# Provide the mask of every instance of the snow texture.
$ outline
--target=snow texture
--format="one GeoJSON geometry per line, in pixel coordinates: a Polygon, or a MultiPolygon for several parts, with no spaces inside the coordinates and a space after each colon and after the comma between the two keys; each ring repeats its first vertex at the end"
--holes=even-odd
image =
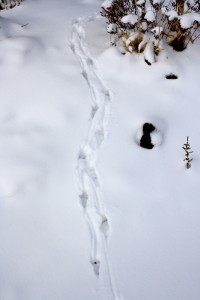
{"type": "Polygon", "coordinates": [[[115,24],[109,24],[107,27],[107,32],[111,34],[116,33],[117,33],[117,25],[115,24]]]}
{"type": "Polygon", "coordinates": [[[105,138],[107,129],[110,109],[111,94],[102,78],[101,74],[93,58],[89,52],[85,40],[85,32],[84,28],[86,23],[96,20],[94,16],[83,19],[79,18],[73,22],[71,45],[72,49],[80,61],[82,69],[82,73],[90,89],[93,101],[91,119],[90,125],[86,139],[80,147],[80,152],[78,158],[78,170],[80,190],[80,198],[86,213],[88,223],[91,235],[91,261],[95,274],[99,277],[101,270],[101,264],[104,263],[106,267],[108,282],[104,284],[107,286],[112,300],[120,300],[117,289],[115,285],[109,261],[107,241],[109,230],[109,223],[102,200],[100,196],[98,172],[97,173],[96,162],[98,152],[105,138]]]}
{"type": "Polygon", "coordinates": [[[188,14],[185,14],[179,17],[181,26],[183,29],[187,29],[192,27],[194,23],[195,22],[200,23],[200,14],[198,13],[192,12],[188,14]]]}
{"type": "Polygon", "coordinates": [[[105,9],[105,10],[109,9],[112,5],[114,0],[106,0],[102,3],[101,7],[105,9]]]}
{"type": "Polygon", "coordinates": [[[134,14],[131,14],[124,16],[121,20],[122,23],[127,24],[135,25],[137,23],[138,19],[138,17],[134,14]]]}
{"type": "Polygon", "coordinates": [[[151,134],[151,141],[154,146],[159,146],[162,142],[162,135],[160,131],[156,129],[157,130],[154,130],[151,134]]]}
{"type": "MultiPolygon", "coordinates": [[[[114,47],[110,47],[110,36],[106,33],[106,21],[96,14],[100,9],[100,0],[26,0],[12,10],[1,10],[0,25],[0,91],[0,229],[0,300],[77,300],[81,299],[96,300],[170,300],[199,300],[200,290],[200,223],[199,178],[200,170],[199,81],[200,59],[199,54],[200,40],[188,47],[185,51],[178,53],[166,45],[156,58],[157,62],[149,66],[144,60],[143,54],[122,54],[114,47]],[[152,132],[152,140],[156,146],[150,150],[138,146],[137,132],[146,121],[154,124],[157,131],[152,132]],[[185,167],[183,146],[188,135],[191,147],[193,160],[190,170],[185,167]],[[166,80],[166,74],[176,74],[177,80],[166,80]]],[[[144,56],[148,61],[153,62],[151,40],[144,56]]],[[[193,15],[192,20],[187,21],[189,25],[197,18],[193,15]]]]}
{"type": "Polygon", "coordinates": [[[149,22],[154,22],[155,20],[155,15],[153,11],[149,10],[150,11],[147,11],[144,18],[149,22]]]}
{"type": "Polygon", "coordinates": [[[151,65],[151,64],[155,62],[154,46],[152,41],[150,39],[147,43],[147,44],[144,50],[144,58],[147,64],[151,65]]]}
{"type": "Polygon", "coordinates": [[[174,21],[172,20],[178,19],[178,13],[174,10],[169,10],[171,11],[166,11],[165,15],[168,17],[169,21],[174,21]]]}
{"type": "Polygon", "coordinates": [[[145,0],[138,0],[137,3],[138,6],[141,6],[145,4],[145,0]]]}
{"type": "Polygon", "coordinates": [[[153,4],[156,5],[156,4],[160,5],[164,5],[162,4],[166,1],[164,0],[153,0],[153,4]]]}
{"type": "Polygon", "coordinates": [[[157,26],[158,27],[154,27],[151,31],[153,34],[154,32],[154,36],[157,37],[163,32],[163,27],[157,26]]]}

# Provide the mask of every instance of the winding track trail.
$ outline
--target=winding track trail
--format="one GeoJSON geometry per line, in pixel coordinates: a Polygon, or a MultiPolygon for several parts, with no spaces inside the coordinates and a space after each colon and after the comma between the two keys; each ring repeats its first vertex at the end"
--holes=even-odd
{"type": "Polygon", "coordinates": [[[118,300],[122,299],[119,295],[114,281],[109,259],[107,241],[109,233],[109,221],[105,211],[104,204],[100,196],[100,189],[99,178],[96,166],[98,153],[103,142],[105,140],[110,113],[111,93],[107,87],[101,75],[98,67],[94,59],[91,55],[87,46],[84,27],[89,22],[95,21],[98,15],[94,15],[86,18],[79,18],[73,21],[71,36],[71,48],[72,50],[79,60],[82,70],[82,74],[86,81],[90,89],[92,102],[91,115],[87,137],[81,145],[77,163],[80,189],[80,199],[86,215],[90,231],[91,239],[91,261],[95,274],[99,277],[101,274],[101,268],[103,265],[104,273],[104,284],[109,293],[108,298],[114,300],[118,300]]]}

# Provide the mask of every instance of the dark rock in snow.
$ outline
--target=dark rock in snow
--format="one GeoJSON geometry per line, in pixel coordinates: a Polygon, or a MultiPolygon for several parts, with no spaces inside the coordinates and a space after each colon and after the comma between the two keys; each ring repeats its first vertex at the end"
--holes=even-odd
{"type": "Polygon", "coordinates": [[[169,74],[165,76],[167,80],[168,79],[178,79],[178,76],[172,73],[169,74]]]}
{"type": "Polygon", "coordinates": [[[156,129],[154,125],[150,123],[145,123],[143,126],[143,134],[140,141],[140,146],[147,149],[151,149],[155,146],[152,143],[151,139],[151,135],[150,134],[156,129]]]}

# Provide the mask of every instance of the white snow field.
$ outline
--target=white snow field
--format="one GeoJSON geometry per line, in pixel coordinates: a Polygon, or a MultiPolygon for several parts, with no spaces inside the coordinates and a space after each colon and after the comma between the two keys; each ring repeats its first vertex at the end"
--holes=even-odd
{"type": "Polygon", "coordinates": [[[106,21],[98,15],[102,1],[98,0],[26,0],[13,9],[0,12],[0,243],[0,300],[200,300],[200,163],[199,72],[200,68],[199,41],[179,54],[167,46],[159,56],[156,63],[150,66],[145,63],[143,55],[123,55],[114,47],[110,47],[110,38],[106,31],[106,21]],[[139,146],[143,124],[147,122],[153,124],[157,130],[151,138],[156,147],[150,150],[139,146]],[[188,137],[191,145],[193,162],[190,169],[185,168],[183,145],[188,137]],[[164,78],[171,73],[177,75],[179,79],[171,80],[164,78]]]}

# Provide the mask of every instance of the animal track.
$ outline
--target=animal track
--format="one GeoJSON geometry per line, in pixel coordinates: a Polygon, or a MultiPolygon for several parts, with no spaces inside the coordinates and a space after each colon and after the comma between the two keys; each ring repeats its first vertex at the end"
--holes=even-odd
{"type": "Polygon", "coordinates": [[[87,192],[83,191],[81,195],[79,196],[81,201],[81,205],[82,203],[83,208],[86,208],[88,199],[88,195],[87,192]]]}
{"type": "Polygon", "coordinates": [[[103,216],[100,228],[101,228],[101,230],[107,239],[108,236],[109,230],[109,224],[108,220],[106,216],[103,216]]]}
{"type": "Polygon", "coordinates": [[[92,262],[92,263],[94,270],[95,274],[98,276],[99,276],[100,268],[100,261],[96,260],[92,262]]]}
{"type": "Polygon", "coordinates": [[[100,187],[98,174],[96,166],[97,157],[101,146],[105,139],[110,112],[111,94],[105,83],[93,58],[90,54],[86,44],[84,27],[87,23],[96,19],[96,16],[92,16],[87,18],[79,18],[73,22],[72,27],[70,47],[79,60],[82,70],[82,75],[86,81],[90,90],[92,102],[91,109],[91,116],[89,122],[88,134],[79,151],[77,162],[78,176],[79,176],[80,200],[85,212],[87,219],[91,236],[91,263],[93,267],[95,275],[100,276],[101,274],[101,266],[104,265],[105,274],[104,287],[106,286],[109,292],[109,299],[115,300],[119,300],[118,292],[117,291],[111,270],[107,246],[107,239],[109,231],[109,223],[105,213],[104,204],[100,195],[100,187]]]}

